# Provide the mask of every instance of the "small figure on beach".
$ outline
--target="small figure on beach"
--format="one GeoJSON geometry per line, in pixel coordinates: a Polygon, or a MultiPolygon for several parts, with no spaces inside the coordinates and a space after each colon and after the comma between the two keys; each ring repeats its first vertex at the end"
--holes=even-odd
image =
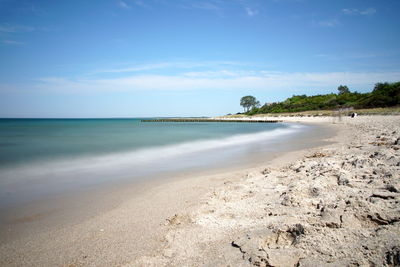
{"type": "Polygon", "coordinates": [[[358,114],[354,112],[351,114],[351,118],[354,118],[358,116],[358,114]]]}

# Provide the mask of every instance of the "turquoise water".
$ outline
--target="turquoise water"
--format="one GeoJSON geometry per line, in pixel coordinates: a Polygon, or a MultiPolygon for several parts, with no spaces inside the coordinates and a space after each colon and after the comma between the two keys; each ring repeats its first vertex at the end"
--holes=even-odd
{"type": "Polygon", "coordinates": [[[183,170],[207,168],[229,161],[234,162],[254,153],[272,150],[276,142],[304,130],[303,127],[284,124],[253,123],[160,123],[142,122],[138,119],[0,119],[0,206],[20,201],[28,201],[41,196],[74,190],[120,179],[142,179],[151,175],[183,170]]]}
{"type": "Polygon", "coordinates": [[[111,153],[126,152],[146,148],[162,146],[200,140],[218,139],[238,134],[252,133],[286,127],[280,124],[236,123],[152,123],[146,122],[142,123],[140,119],[0,119],[0,166],[20,164],[35,161],[51,160],[94,155],[103,155],[111,153]]]}

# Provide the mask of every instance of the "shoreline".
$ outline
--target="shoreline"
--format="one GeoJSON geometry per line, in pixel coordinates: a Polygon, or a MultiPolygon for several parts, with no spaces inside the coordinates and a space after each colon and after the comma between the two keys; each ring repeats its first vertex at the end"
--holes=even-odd
{"type": "MultiPolygon", "coordinates": [[[[62,168],[60,172],[65,171],[66,175],[60,175],[60,179],[51,179],[51,173],[44,179],[35,182],[33,177],[25,187],[23,179],[16,179],[14,187],[3,187],[1,196],[0,213],[7,210],[34,202],[58,201],[59,196],[64,196],[84,194],[92,190],[96,191],[106,187],[113,187],[122,185],[143,184],[146,179],[150,181],[178,176],[188,176],[226,172],[233,168],[241,169],[258,164],[269,158],[269,154],[273,155],[296,149],[300,149],[304,146],[313,146],[318,145],[319,135],[330,135],[322,126],[314,133],[314,128],[294,127],[299,129],[293,129],[287,125],[282,128],[289,131],[276,133],[265,131],[266,137],[263,132],[246,135],[234,135],[230,137],[212,140],[204,140],[191,142],[186,142],[176,145],[152,148],[124,153],[118,153],[87,159],[78,157],[68,162],[67,160],[31,163],[21,167],[6,169],[5,174],[12,173],[18,173],[17,178],[25,173],[40,173],[39,170],[53,169],[58,167],[62,168]],[[131,155],[135,153],[137,158],[141,151],[160,157],[152,163],[148,163],[132,167],[126,168],[128,161],[125,157],[132,161],[136,160],[131,155]],[[81,167],[84,162],[90,164],[82,182],[75,178],[66,178],[69,172],[80,178],[80,172],[72,172],[77,164],[81,167]],[[110,164],[104,170],[110,173],[113,167],[116,175],[103,174],[93,168],[99,159],[103,161],[110,164]],[[182,152],[183,147],[194,150],[181,155],[162,158],[161,153],[168,153],[177,148],[182,152]],[[17,192],[26,192],[28,196],[23,195],[20,200],[17,192]],[[45,193],[46,181],[50,184],[50,190],[45,193]],[[207,147],[202,152],[201,147],[204,142],[207,147]],[[37,192],[42,186],[44,193],[37,192]],[[316,136],[315,140],[305,140],[312,139],[311,135],[316,136]],[[19,182],[23,189],[17,188],[19,182]],[[7,191],[13,192],[9,195],[5,194],[7,191]],[[225,149],[229,152],[219,153],[225,149]],[[217,148],[209,148],[217,144],[217,148]],[[104,160],[106,158],[114,165],[104,160]],[[263,138],[268,140],[259,142],[263,138]],[[305,143],[303,146],[299,139],[305,143]],[[120,159],[125,162],[120,164],[120,159]],[[200,146],[200,150],[194,146],[200,146]],[[91,181],[100,180],[97,183],[91,181]],[[271,133],[271,138],[267,135],[271,133]],[[154,152],[158,150],[158,155],[154,152]],[[219,157],[213,155],[217,153],[219,157]],[[227,142],[227,148],[224,147],[227,142]]],[[[0,227],[2,221],[0,218],[0,227]]]]}
{"type": "MultiPolygon", "coordinates": [[[[248,170],[258,169],[268,161],[279,163],[281,155],[297,154],[299,151],[292,152],[282,151],[259,158],[253,158],[248,164],[234,165],[230,164],[216,169],[182,173],[177,176],[172,174],[168,177],[155,177],[156,179],[139,183],[114,184],[111,188],[99,188],[91,192],[86,196],[79,195],[66,198],[48,198],[40,202],[18,209],[14,209],[2,218],[8,223],[2,228],[0,251],[1,265],[16,266],[24,262],[34,266],[66,265],[70,263],[83,260],[83,265],[120,265],[159,247],[168,227],[164,225],[171,216],[184,210],[192,209],[201,203],[201,197],[214,188],[223,185],[225,180],[236,181],[242,179],[246,174],[248,170]],[[99,251],[113,255],[109,260],[100,260],[101,256],[99,251]],[[46,252],[47,256],[43,257],[42,252],[46,252]]],[[[303,145],[308,146],[322,145],[322,141],[317,138],[312,145],[310,139],[303,145]]],[[[314,134],[325,136],[330,135],[326,129],[324,133],[318,131],[314,134]]],[[[294,149],[290,145],[286,150],[294,149]]]]}
{"type": "MultiPolygon", "coordinates": [[[[140,180],[159,176],[163,176],[167,173],[181,172],[199,169],[217,169],[221,165],[236,165],[236,163],[229,164],[234,161],[241,165],[241,161],[248,161],[252,150],[256,153],[272,150],[279,150],[284,149],[286,140],[290,140],[308,129],[305,127],[280,124],[273,127],[261,125],[255,127],[246,125],[226,127],[221,124],[214,126],[216,134],[200,138],[201,134],[191,140],[184,140],[161,144],[155,139],[155,145],[150,145],[137,148],[128,148],[122,151],[103,152],[96,154],[83,154],[74,156],[56,157],[51,159],[41,158],[26,161],[13,165],[2,165],[0,169],[1,182],[0,189],[0,210],[14,204],[21,204],[37,200],[45,196],[58,195],[76,191],[84,191],[102,184],[110,184],[124,180],[140,180]],[[273,149],[273,143],[278,144],[280,148],[273,149]],[[226,135],[227,129],[233,133],[226,135]],[[222,127],[220,136],[217,134],[222,127]]],[[[200,129],[205,127],[188,125],[182,130],[177,126],[177,136],[185,135],[185,128],[200,129]]],[[[160,126],[161,129],[175,129],[175,125],[160,126]]],[[[148,128],[144,124],[138,128],[148,128]]]]}
{"type": "MultiPolygon", "coordinates": [[[[2,264],[9,266],[13,266],[24,261],[43,266],[75,264],[79,266],[98,265],[103,266],[110,265],[156,265],[168,262],[171,258],[165,249],[172,244],[168,237],[171,231],[183,227],[195,225],[189,215],[184,215],[194,213],[208,202],[206,195],[232,184],[240,184],[251,178],[255,174],[262,172],[267,166],[279,169],[290,162],[299,160],[312,151],[327,147],[327,145],[284,153],[268,162],[260,162],[251,168],[241,169],[229,172],[224,170],[218,173],[194,177],[184,176],[142,187],[138,196],[132,197],[132,190],[127,189],[121,199],[127,198],[123,201],[114,203],[110,209],[84,221],[63,226],[58,229],[45,229],[32,234],[27,231],[26,235],[1,246],[2,264]],[[35,248],[25,243],[36,244],[38,240],[47,243],[39,248],[35,248]],[[65,251],[63,255],[53,256],[48,253],[61,249],[65,251]],[[46,252],[48,259],[38,252],[48,251],[46,252]],[[21,252],[12,253],[17,246],[21,252]],[[77,246],[67,246],[73,243],[77,246]],[[107,255],[101,256],[101,251],[107,255]]],[[[341,128],[344,123],[339,125],[331,125],[333,119],[325,117],[323,122],[320,118],[316,120],[301,121],[304,123],[328,124],[333,128],[341,128]]],[[[36,218],[27,218],[28,222],[20,222],[26,226],[41,220],[40,215],[36,218]]],[[[192,262],[187,257],[183,257],[188,262],[192,262]]],[[[102,198],[102,192],[99,192],[98,197],[102,198]]],[[[332,144],[328,146],[336,146],[332,144]]]]}
{"type": "Polygon", "coordinates": [[[203,204],[199,205],[194,211],[178,213],[169,220],[169,229],[162,252],[140,257],[125,266],[187,265],[192,266],[271,266],[393,266],[399,264],[400,246],[400,210],[398,206],[400,198],[400,116],[375,116],[344,120],[337,125],[340,131],[334,138],[336,142],[330,145],[302,151],[295,160],[282,161],[280,165],[265,166],[261,171],[249,172],[245,178],[239,181],[229,182],[207,194],[203,199],[203,204]]]}

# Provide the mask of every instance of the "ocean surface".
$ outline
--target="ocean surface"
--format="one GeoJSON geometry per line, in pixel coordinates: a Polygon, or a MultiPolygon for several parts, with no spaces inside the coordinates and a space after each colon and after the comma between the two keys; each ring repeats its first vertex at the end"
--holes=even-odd
{"type": "Polygon", "coordinates": [[[287,140],[307,131],[308,126],[278,123],[250,123],[206,122],[202,123],[176,122],[143,122],[139,119],[0,119],[0,207],[30,201],[48,195],[63,193],[69,190],[78,190],[108,182],[139,179],[170,172],[209,168],[225,164],[237,164],[259,153],[278,150],[287,140]]]}

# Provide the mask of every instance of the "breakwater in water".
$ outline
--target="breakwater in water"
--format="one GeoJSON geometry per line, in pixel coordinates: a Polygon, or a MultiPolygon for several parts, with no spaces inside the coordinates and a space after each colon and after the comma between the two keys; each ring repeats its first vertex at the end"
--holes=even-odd
{"type": "Polygon", "coordinates": [[[246,123],[275,123],[282,122],[282,120],[251,120],[249,119],[245,120],[229,119],[230,120],[222,119],[212,119],[192,118],[173,118],[169,119],[142,119],[141,122],[233,122],[237,123],[241,122],[246,123]]]}

